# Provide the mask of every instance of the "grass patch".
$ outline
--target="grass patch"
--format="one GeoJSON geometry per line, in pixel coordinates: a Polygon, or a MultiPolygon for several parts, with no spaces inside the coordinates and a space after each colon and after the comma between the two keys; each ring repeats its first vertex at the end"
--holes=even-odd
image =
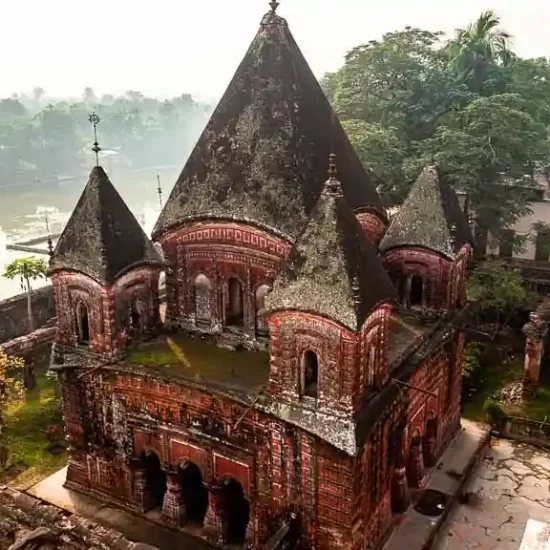
{"type": "Polygon", "coordinates": [[[23,399],[12,403],[8,407],[6,417],[6,426],[3,436],[3,442],[7,445],[9,452],[7,479],[1,480],[19,489],[26,489],[64,466],[67,460],[66,453],[55,455],[49,452],[50,443],[47,438],[47,427],[54,424],[63,424],[59,386],[57,380],[53,380],[46,377],[45,372],[37,373],[36,379],[37,385],[33,390],[27,393],[23,399]],[[16,476],[9,477],[10,464],[16,476]],[[18,468],[14,466],[21,463],[25,464],[25,468],[18,468]]]}
{"type": "MultiPolygon", "coordinates": [[[[463,416],[471,420],[484,422],[488,418],[483,408],[486,400],[494,397],[497,392],[509,384],[522,381],[524,372],[524,355],[518,354],[510,357],[510,361],[505,361],[498,349],[487,349],[484,353],[483,364],[478,375],[479,379],[476,383],[476,391],[464,399],[463,416]]],[[[526,401],[521,404],[503,404],[504,410],[511,416],[525,417],[534,420],[542,421],[546,417],[550,418],[550,369],[543,366],[539,389],[535,398],[526,401]]]]}

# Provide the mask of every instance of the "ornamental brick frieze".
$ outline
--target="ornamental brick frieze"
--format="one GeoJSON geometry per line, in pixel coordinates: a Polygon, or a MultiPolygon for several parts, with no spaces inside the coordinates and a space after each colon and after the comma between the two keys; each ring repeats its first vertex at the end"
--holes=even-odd
{"type": "Polygon", "coordinates": [[[250,247],[283,257],[287,254],[290,247],[290,243],[282,239],[267,233],[259,229],[242,224],[231,224],[220,222],[215,223],[203,224],[191,224],[161,239],[163,244],[176,241],[185,245],[190,245],[197,243],[222,244],[227,243],[250,247]]]}

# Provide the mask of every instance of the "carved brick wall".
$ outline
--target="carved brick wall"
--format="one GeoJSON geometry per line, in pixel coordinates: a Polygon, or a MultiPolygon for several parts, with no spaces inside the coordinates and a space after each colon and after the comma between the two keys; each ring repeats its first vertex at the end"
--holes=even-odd
{"type": "Polygon", "coordinates": [[[437,310],[444,310],[448,308],[449,286],[451,282],[452,268],[452,261],[425,249],[411,248],[390,249],[383,257],[384,264],[389,274],[400,294],[400,298],[406,302],[413,276],[418,275],[422,277],[423,287],[422,295],[423,299],[423,305],[426,309],[437,310]]]}
{"type": "Polygon", "coordinates": [[[280,267],[281,262],[290,249],[290,242],[260,229],[240,223],[214,222],[194,222],[160,239],[169,268],[167,275],[167,321],[191,329],[197,325],[197,310],[204,311],[208,308],[212,316],[208,327],[201,318],[200,329],[219,333],[228,323],[226,316],[230,296],[229,279],[237,280],[243,294],[244,332],[251,337],[255,337],[257,313],[257,291],[264,285],[271,285],[280,267]],[[208,279],[210,292],[207,300],[201,286],[197,303],[197,277],[208,279]]]}
{"type": "Polygon", "coordinates": [[[379,215],[371,212],[356,213],[357,219],[367,235],[370,241],[377,247],[388,227],[386,223],[381,220],[379,215]]]}
{"type": "Polygon", "coordinates": [[[113,355],[128,344],[125,334],[128,323],[129,310],[132,303],[137,304],[139,310],[141,329],[145,331],[157,329],[160,321],[159,312],[158,284],[160,269],[143,267],[135,269],[118,279],[112,287],[104,287],[92,279],[80,273],[68,272],[57,273],[52,278],[56,307],[58,330],[56,341],[61,344],[74,347],[79,346],[79,323],[78,319],[80,308],[85,308],[87,315],[89,331],[89,343],[88,348],[92,353],[113,355]]]}

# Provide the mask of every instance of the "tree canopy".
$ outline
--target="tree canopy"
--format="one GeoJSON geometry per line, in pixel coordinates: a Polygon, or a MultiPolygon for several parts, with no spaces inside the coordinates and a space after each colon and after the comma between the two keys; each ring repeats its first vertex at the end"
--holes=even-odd
{"type": "Polygon", "coordinates": [[[0,100],[0,187],[16,185],[20,182],[36,181],[47,182],[61,176],[77,176],[89,164],[93,134],[88,118],[92,109],[100,116],[99,135],[100,146],[105,150],[115,150],[131,168],[142,168],[152,166],[181,164],[191,149],[211,110],[210,106],[197,103],[187,94],[165,101],[146,97],[140,92],[130,91],[119,97],[108,95],[97,98],[92,88],[85,88],[81,100],[58,100],[48,99],[43,89],[36,86],[30,97],[23,95],[0,100]]]}
{"type": "Polygon", "coordinates": [[[325,75],[322,84],[342,120],[363,163],[384,181],[380,191],[388,204],[400,204],[423,165],[436,163],[454,188],[467,194],[478,225],[496,235],[527,212],[533,195],[535,173],[549,164],[550,84],[550,62],[545,59],[521,59],[511,50],[511,36],[500,27],[500,19],[491,11],[484,13],[465,29],[458,30],[453,38],[447,39],[442,34],[409,27],[355,48],[349,52],[342,67],[336,72],[325,75]]]}

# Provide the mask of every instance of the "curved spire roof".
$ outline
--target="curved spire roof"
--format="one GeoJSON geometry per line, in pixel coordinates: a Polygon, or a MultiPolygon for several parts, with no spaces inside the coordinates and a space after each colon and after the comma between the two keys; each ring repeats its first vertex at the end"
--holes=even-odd
{"type": "Polygon", "coordinates": [[[51,259],[49,273],[64,270],[81,272],[105,285],[112,285],[117,278],[133,266],[144,264],[162,266],[162,261],[151,242],[128,207],[111,182],[102,167],[96,165],[91,172],[89,180],[56,246],[51,259]]]}
{"type": "Polygon", "coordinates": [[[392,221],[379,246],[380,251],[384,252],[395,247],[419,246],[439,253],[453,259],[463,244],[473,241],[466,217],[460,206],[454,190],[441,178],[436,167],[430,166],[425,168],[411,188],[409,194],[392,221]]]}
{"type": "Polygon", "coordinates": [[[378,304],[393,301],[397,297],[395,288],[388,276],[377,253],[344,198],[340,182],[336,179],[334,165],[331,158],[331,169],[321,195],[302,233],[297,240],[284,263],[271,291],[266,298],[266,312],[281,310],[299,310],[313,312],[332,319],[357,332],[378,304]]]}
{"type": "Polygon", "coordinates": [[[179,177],[153,231],[154,238],[189,219],[205,217],[249,221],[271,228],[293,239],[299,234],[321,192],[328,154],[333,151],[338,156],[346,200],[353,210],[372,208],[386,221],[386,216],[376,189],[375,175],[365,171],[318,82],[305,60],[290,31],[287,22],[272,10],[264,16],[259,30],[179,177]]]}

